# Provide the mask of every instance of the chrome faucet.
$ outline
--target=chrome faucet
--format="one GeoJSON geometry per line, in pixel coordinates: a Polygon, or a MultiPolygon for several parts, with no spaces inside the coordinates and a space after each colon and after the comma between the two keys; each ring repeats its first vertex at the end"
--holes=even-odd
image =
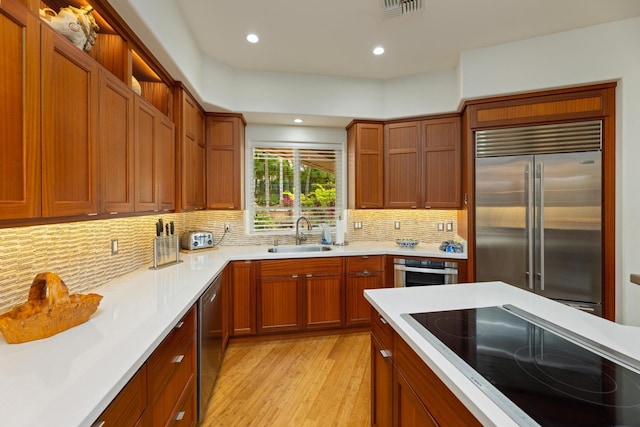
{"type": "Polygon", "coordinates": [[[301,241],[305,241],[308,239],[307,238],[303,233],[299,232],[299,225],[301,220],[302,220],[306,221],[308,230],[312,230],[312,227],[310,222],[306,217],[302,216],[300,216],[296,222],[296,236],[295,234],[296,245],[300,245],[301,241]]]}

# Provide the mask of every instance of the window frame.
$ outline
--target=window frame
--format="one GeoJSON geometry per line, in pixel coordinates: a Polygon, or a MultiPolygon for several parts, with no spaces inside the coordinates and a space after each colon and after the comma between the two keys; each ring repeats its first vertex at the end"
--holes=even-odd
{"type": "MultiPolygon", "coordinates": [[[[336,162],[339,158],[339,164],[336,168],[336,189],[335,220],[340,217],[345,218],[347,196],[346,192],[347,186],[347,159],[346,144],[341,142],[300,142],[278,141],[253,140],[246,143],[245,150],[245,204],[246,208],[245,213],[245,229],[248,235],[259,236],[268,236],[291,235],[295,234],[295,230],[291,229],[279,230],[272,229],[260,230],[256,230],[254,221],[255,211],[253,203],[254,191],[253,185],[254,163],[253,153],[255,148],[266,148],[307,149],[312,150],[316,149],[336,151],[336,162]]],[[[321,230],[320,224],[315,224],[312,233],[319,233],[321,230]]],[[[299,218],[300,211],[296,208],[296,216],[293,218],[299,218]]],[[[335,225],[331,225],[331,229],[335,231],[335,225]]]]}

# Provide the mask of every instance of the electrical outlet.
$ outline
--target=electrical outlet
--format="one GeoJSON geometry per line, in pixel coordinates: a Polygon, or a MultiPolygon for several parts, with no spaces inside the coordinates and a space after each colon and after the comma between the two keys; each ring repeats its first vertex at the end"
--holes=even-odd
{"type": "Polygon", "coordinates": [[[402,227],[399,226],[401,225],[400,221],[395,221],[394,223],[394,227],[397,231],[398,230],[402,227]]]}
{"type": "Polygon", "coordinates": [[[354,222],[353,225],[354,229],[362,229],[362,222],[354,222]]]}
{"type": "Polygon", "coordinates": [[[446,230],[449,231],[453,231],[453,223],[451,222],[447,222],[446,225],[446,230]]]}
{"type": "Polygon", "coordinates": [[[444,224],[443,222],[439,222],[438,221],[437,226],[438,231],[444,231],[444,224]]]}
{"type": "Polygon", "coordinates": [[[118,252],[118,239],[112,239],[111,242],[111,254],[112,256],[117,254],[118,252]]]}
{"type": "Polygon", "coordinates": [[[225,224],[224,229],[225,233],[226,233],[230,232],[232,228],[231,224],[225,224]]]}

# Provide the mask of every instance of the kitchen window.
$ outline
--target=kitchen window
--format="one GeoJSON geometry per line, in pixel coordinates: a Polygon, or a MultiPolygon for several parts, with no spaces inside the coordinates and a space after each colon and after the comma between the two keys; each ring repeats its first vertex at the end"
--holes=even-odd
{"type": "Polygon", "coordinates": [[[248,163],[250,168],[249,199],[247,204],[249,208],[250,228],[252,233],[289,234],[295,229],[295,222],[301,216],[307,217],[315,228],[319,228],[324,222],[334,227],[338,216],[342,214],[343,199],[342,182],[342,161],[343,153],[341,147],[337,150],[335,144],[305,144],[253,143],[250,147],[251,159],[248,163]]]}

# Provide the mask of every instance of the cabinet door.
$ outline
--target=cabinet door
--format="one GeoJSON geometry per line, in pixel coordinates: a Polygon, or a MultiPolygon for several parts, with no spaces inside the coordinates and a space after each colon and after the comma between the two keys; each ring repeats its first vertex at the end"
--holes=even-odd
{"type": "Polygon", "coordinates": [[[100,180],[103,187],[102,192],[104,203],[102,210],[110,213],[127,212],[134,212],[134,128],[133,124],[134,114],[134,95],[129,87],[111,74],[103,71],[100,75],[100,146],[102,171],[100,180]]]}
{"type": "Polygon", "coordinates": [[[135,142],[135,211],[155,211],[159,210],[156,170],[156,164],[158,157],[156,152],[157,148],[155,141],[157,137],[156,110],[147,102],[136,95],[134,104],[135,142]]]}
{"type": "Polygon", "coordinates": [[[424,122],[424,146],[422,151],[423,159],[422,163],[423,177],[420,181],[423,186],[421,193],[423,197],[422,204],[424,208],[459,208],[461,204],[460,187],[461,183],[460,176],[461,148],[460,117],[429,120],[424,122]]]}
{"type": "Polygon", "coordinates": [[[181,138],[181,143],[182,163],[181,167],[182,177],[182,201],[181,199],[182,208],[186,210],[197,210],[206,208],[205,191],[205,167],[206,151],[204,137],[204,115],[197,104],[187,93],[183,91],[182,96],[182,122],[183,126],[181,138]]]}
{"type": "Polygon", "coordinates": [[[302,296],[301,288],[298,275],[292,275],[290,276],[262,277],[258,280],[258,323],[259,332],[271,332],[296,331],[302,329],[302,312],[301,308],[302,296]]]}
{"type": "Polygon", "coordinates": [[[371,320],[370,315],[370,305],[364,297],[364,290],[382,288],[384,283],[383,272],[379,271],[372,272],[364,269],[363,271],[355,273],[348,273],[346,279],[346,324],[350,326],[353,325],[365,325],[369,324],[371,320]]]}
{"type": "Polygon", "coordinates": [[[421,134],[420,122],[404,122],[385,125],[385,190],[384,199],[386,208],[417,208],[419,203],[420,178],[419,166],[420,162],[419,153],[421,134]]]}
{"type": "Polygon", "coordinates": [[[246,335],[252,335],[256,333],[256,294],[255,283],[252,273],[251,262],[246,262],[238,261],[231,264],[230,284],[231,292],[231,332],[233,336],[246,335]]]}
{"type": "Polygon", "coordinates": [[[207,121],[207,165],[206,169],[207,177],[207,208],[212,209],[243,209],[243,184],[244,134],[244,123],[240,117],[222,117],[208,116],[207,121]]]}
{"type": "Polygon", "coordinates": [[[156,153],[158,157],[157,164],[158,170],[154,173],[157,179],[159,208],[162,211],[170,211],[175,209],[176,178],[175,180],[176,159],[174,123],[161,113],[157,111],[157,148],[156,153]]]}
{"type": "Polygon", "coordinates": [[[371,373],[372,377],[371,382],[371,417],[373,426],[384,427],[390,427],[392,424],[392,417],[393,401],[392,397],[393,387],[393,367],[390,349],[386,349],[382,347],[373,334],[371,335],[371,373]]]}
{"type": "Polygon", "coordinates": [[[46,25],[42,25],[42,117],[42,178],[43,192],[42,206],[43,216],[60,216],[86,214],[98,213],[97,170],[98,140],[97,136],[98,102],[98,67],[95,61],[64,38],[46,25]]]}
{"type": "Polygon", "coordinates": [[[393,406],[394,418],[394,426],[399,427],[422,427],[437,427],[438,423],[433,418],[431,414],[416,395],[400,372],[396,369],[394,373],[394,385],[393,396],[394,402],[393,406]]]}
{"type": "Polygon", "coordinates": [[[40,135],[40,19],[31,14],[18,2],[0,2],[0,37],[2,44],[0,51],[0,82],[2,82],[2,95],[0,99],[0,138],[2,146],[0,153],[0,219],[25,218],[32,218],[41,216],[41,158],[40,135]]]}
{"type": "Polygon", "coordinates": [[[347,143],[349,162],[348,174],[349,196],[349,207],[357,209],[374,208],[383,208],[383,164],[384,160],[383,149],[383,125],[379,123],[356,123],[347,130],[347,143]]]}
{"type": "Polygon", "coordinates": [[[344,295],[343,278],[342,274],[323,274],[317,275],[310,274],[303,276],[304,292],[304,328],[309,329],[334,328],[342,327],[344,323],[343,317],[344,309],[344,295]]]}
{"type": "Polygon", "coordinates": [[[92,425],[92,426],[113,427],[133,426],[138,425],[140,419],[147,406],[147,367],[145,363],[140,369],[92,425]]]}

